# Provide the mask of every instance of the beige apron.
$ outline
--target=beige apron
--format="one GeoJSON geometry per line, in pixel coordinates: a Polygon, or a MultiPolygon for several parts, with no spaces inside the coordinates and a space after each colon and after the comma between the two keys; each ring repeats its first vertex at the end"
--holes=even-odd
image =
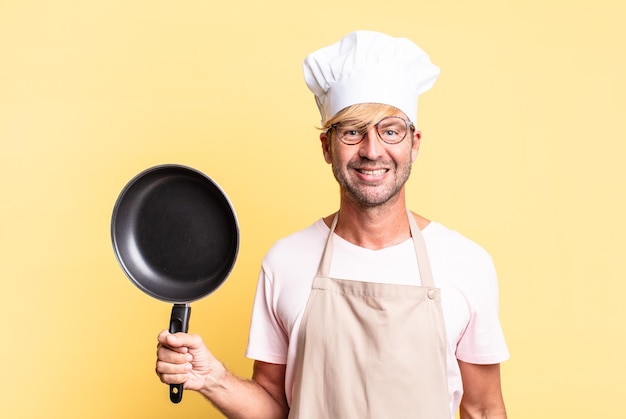
{"type": "Polygon", "coordinates": [[[328,278],[333,251],[333,236],[339,214],[335,217],[301,322],[298,338],[293,396],[289,419],[451,419],[447,381],[446,358],[446,337],[439,290],[435,288],[424,242],[413,216],[409,213],[410,227],[416,253],[422,286],[395,285],[328,278]]]}

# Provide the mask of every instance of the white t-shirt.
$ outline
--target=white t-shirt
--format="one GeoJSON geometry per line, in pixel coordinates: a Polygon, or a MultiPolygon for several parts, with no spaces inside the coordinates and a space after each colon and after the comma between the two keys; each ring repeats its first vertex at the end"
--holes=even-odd
{"type": "MultiPolygon", "coordinates": [[[[457,359],[473,364],[496,364],[508,359],[509,355],[498,317],[498,290],[496,274],[491,257],[477,244],[436,222],[431,222],[422,232],[426,245],[436,288],[441,288],[442,304],[447,337],[447,363],[451,413],[453,417],[459,406],[462,395],[462,384],[457,359]]],[[[300,322],[329,232],[331,232],[321,218],[307,228],[280,240],[269,250],[263,261],[253,309],[249,339],[246,356],[252,359],[277,364],[286,364],[286,397],[291,404],[294,378],[294,363],[300,322]]],[[[381,250],[372,250],[353,245],[335,234],[333,255],[329,276],[333,278],[410,285],[420,285],[419,273],[412,239],[381,250]]]]}

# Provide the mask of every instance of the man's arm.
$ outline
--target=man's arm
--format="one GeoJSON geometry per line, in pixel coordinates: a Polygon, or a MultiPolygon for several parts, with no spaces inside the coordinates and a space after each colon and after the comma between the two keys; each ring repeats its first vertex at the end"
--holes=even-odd
{"type": "Polygon", "coordinates": [[[229,419],[286,419],[289,411],[286,399],[284,382],[286,366],[255,361],[252,380],[243,379],[234,375],[218,360],[208,350],[199,336],[182,333],[171,334],[164,330],[158,337],[157,365],[155,370],[163,383],[170,384],[184,384],[185,389],[196,390],[202,394],[229,419]]]}
{"type": "Polygon", "coordinates": [[[461,419],[505,419],[507,416],[501,389],[500,370],[500,364],[481,365],[466,363],[462,361],[458,361],[461,373],[464,393],[460,407],[460,415],[461,419]]]}

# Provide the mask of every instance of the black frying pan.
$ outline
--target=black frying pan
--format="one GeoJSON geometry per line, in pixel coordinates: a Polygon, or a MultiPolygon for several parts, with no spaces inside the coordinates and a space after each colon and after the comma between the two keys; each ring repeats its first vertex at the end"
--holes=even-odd
{"type": "MultiPolygon", "coordinates": [[[[191,308],[189,303],[206,296],[216,290],[226,279],[234,266],[239,246],[239,230],[236,216],[230,201],[220,187],[206,175],[192,168],[179,165],[160,165],[148,169],[135,176],[122,190],[115,204],[111,224],[112,243],[117,259],[128,278],[141,290],[154,298],[174,304],[170,319],[170,333],[187,332],[191,308]]],[[[183,385],[170,385],[170,400],[176,404],[182,400],[183,385]]]]}

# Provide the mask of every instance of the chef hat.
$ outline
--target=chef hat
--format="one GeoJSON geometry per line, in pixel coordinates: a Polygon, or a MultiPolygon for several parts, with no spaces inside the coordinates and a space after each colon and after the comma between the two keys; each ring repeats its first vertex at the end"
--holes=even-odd
{"type": "Polygon", "coordinates": [[[427,54],[411,41],[405,38],[396,38],[380,33],[368,31],[357,31],[348,34],[340,41],[310,54],[304,60],[303,67],[306,84],[314,94],[322,119],[323,124],[343,109],[351,105],[362,103],[378,103],[391,105],[401,110],[410,120],[415,120],[417,113],[417,97],[432,87],[439,73],[439,68],[432,64],[427,54]]]}

